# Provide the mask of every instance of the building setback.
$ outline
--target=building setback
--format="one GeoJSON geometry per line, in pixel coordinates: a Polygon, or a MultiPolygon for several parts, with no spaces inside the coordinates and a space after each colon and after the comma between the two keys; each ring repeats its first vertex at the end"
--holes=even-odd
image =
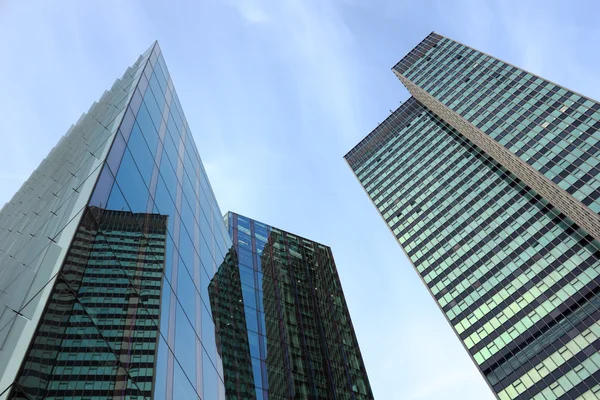
{"type": "Polygon", "coordinates": [[[436,33],[431,33],[392,69],[412,96],[344,157],[497,397],[501,399],[591,399],[600,397],[600,215],[600,104],[590,99],[436,33]]]}
{"type": "Polygon", "coordinates": [[[217,350],[207,286],[232,245],[158,44],[154,44],[72,127],[0,213],[0,399],[225,399],[222,362],[217,350]]]}
{"type": "Polygon", "coordinates": [[[209,290],[223,364],[227,398],[236,399],[373,399],[372,393],[330,248],[315,242],[231,212],[224,216],[234,243],[230,256],[221,266],[212,281],[209,290]]]}

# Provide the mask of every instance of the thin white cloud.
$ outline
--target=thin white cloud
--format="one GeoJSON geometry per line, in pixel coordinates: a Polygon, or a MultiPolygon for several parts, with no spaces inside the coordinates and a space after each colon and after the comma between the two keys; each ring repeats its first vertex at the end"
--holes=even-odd
{"type": "Polygon", "coordinates": [[[549,14],[547,8],[532,3],[522,2],[519,7],[514,7],[514,5],[502,4],[498,7],[499,11],[498,15],[505,31],[508,35],[511,47],[516,50],[518,55],[519,67],[536,73],[542,75],[545,73],[546,65],[546,59],[552,52],[552,30],[554,30],[556,25],[550,22],[556,17],[549,14]]]}
{"type": "Polygon", "coordinates": [[[269,21],[268,15],[263,8],[259,1],[249,0],[244,0],[240,1],[234,1],[230,3],[235,6],[244,19],[249,23],[254,24],[261,24],[265,23],[269,21]]]}
{"type": "Polygon", "coordinates": [[[597,98],[600,91],[600,79],[593,65],[581,63],[581,59],[586,56],[586,49],[576,45],[582,40],[583,36],[592,37],[600,37],[600,29],[596,26],[593,31],[579,24],[577,20],[567,13],[561,13],[559,7],[548,7],[547,3],[536,0],[529,2],[521,2],[517,8],[514,4],[499,3],[498,8],[498,15],[500,24],[508,35],[510,48],[517,50],[513,63],[524,69],[578,91],[588,96],[597,98]],[[560,62],[555,61],[560,56],[560,62]]]}
{"type": "Polygon", "coordinates": [[[330,120],[331,126],[337,128],[330,133],[350,137],[357,137],[355,116],[357,112],[356,100],[358,99],[356,65],[358,61],[354,53],[354,38],[341,16],[336,2],[327,0],[315,2],[296,0],[274,2],[267,0],[253,0],[251,1],[235,1],[230,3],[246,21],[257,25],[255,29],[263,29],[271,33],[276,53],[285,57],[292,80],[296,82],[298,94],[306,105],[318,104],[321,115],[330,120]]]}
{"type": "MultiPolygon", "coordinates": [[[[0,138],[4,144],[0,149],[0,171],[11,171],[10,175],[0,175],[0,205],[9,200],[23,182],[39,164],[58,140],[103,91],[109,88],[114,81],[144,48],[135,42],[141,33],[145,31],[138,22],[142,16],[130,2],[108,0],[100,4],[73,2],[63,8],[44,2],[1,2],[0,25],[0,52],[6,56],[0,64],[0,73],[5,79],[0,80],[0,109],[4,110],[0,138]],[[110,27],[99,22],[106,19],[111,19],[110,27]],[[118,66],[107,61],[111,59],[120,60],[118,66]],[[122,60],[118,55],[127,55],[122,60]],[[123,34],[125,26],[127,34],[123,34]],[[88,20],[93,15],[93,21],[88,20]]],[[[144,47],[151,43],[144,40],[144,47]]]]}
{"type": "Polygon", "coordinates": [[[279,216],[289,230],[303,225],[307,236],[332,245],[376,398],[393,400],[492,399],[491,393],[373,208],[340,157],[378,122],[378,114],[364,105],[381,102],[381,98],[400,99],[401,86],[388,70],[418,38],[415,32],[434,30],[503,58],[498,49],[509,50],[507,60],[540,74],[559,77],[571,73],[570,80],[555,78],[558,83],[580,85],[582,93],[595,93],[588,85],[600,86],[596,72],[581,65],[576,55],[586,51],[578,43],[593,44],[591,28],[581,28],[549,6],[548,2],[513,0],[423,0],[418,2],[341,0],[233,0],[198,1],[162,2],[108,0],[99,3],[71,0],[68,7],[56,8],[37,0],[40,8],[24,2],[0,2],[0,49],[6,57],[0,65],[3,119],[0,171],[11,171],[0,177],[0,204],[12,195],[69,126],[153,40],[158,38],[223,212],[230,208],[277,225],[279,216]],[[391,78],[375,88],[366,86],[365,72],[391,78]],[[550,62],[558,46],[565,52],[557,66],[550,62]],[[365,58],[365,47],[382,58],[376,61],[365,58]],[[288,143],[305,145],[300,150],[288,143]]]}

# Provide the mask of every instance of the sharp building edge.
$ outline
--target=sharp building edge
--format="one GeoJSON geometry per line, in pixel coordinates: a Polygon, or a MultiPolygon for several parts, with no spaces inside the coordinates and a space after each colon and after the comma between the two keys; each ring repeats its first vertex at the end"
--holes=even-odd
{"type": "MultiPolygon", "coordinates": [[[[369,400],[373,398],[330,249],[264,225],[266,236],[252,236],[251,243],[273,246],[259,256],[246,246],[239,227],[230,225],[228,218],[242,227],[244,217],[223,217],[216,200],[159,45],[156,41],[65,135],[0,213],[0,399],[21,400],[64,399],[102,399],[213,400],[234,399],[240,389],[245,399],[334,398],[369,400]],[[290,282],[291,273],[299,282],[290,282]]],[[[255,228],[261,223],[249,222],[255,228]]]]}
{"type": "Polygon", "coordinates": [[[503,399],[598,399],[600,393],[600,211],[600,103],[435,32],[419,43],[392,70],[413,95],[344,157],[397,240],[496,397],[503,399]]]}

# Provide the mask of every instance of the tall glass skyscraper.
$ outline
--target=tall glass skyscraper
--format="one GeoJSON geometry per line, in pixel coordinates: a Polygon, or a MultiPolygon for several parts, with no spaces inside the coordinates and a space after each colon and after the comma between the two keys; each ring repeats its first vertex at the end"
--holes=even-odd
{"type": "Polygon", "coordinates": [[[257,399],[261,400],[300,399],[372,399],[373,397],[330,248],[323,245],[231,212],[224,216],[234,243],[232,250],[213,278],[209,290],[217,331],[218,348],[223,361],[227,399],[257,399]]]}
{"type": "Polygon", "coordinates": [[[600,103],[433,32],[392,69],[413,95],[344,157],[350,166],[498,399],[595,399],[600,397],[600,134],[600,103]]]}
{"type": "Polygon", "coordinates": [[[73,126],[0,213],[0,399],[225,399],[222,363],[217,347],[208,284],[233,247],[157,42],[73,126]]]}

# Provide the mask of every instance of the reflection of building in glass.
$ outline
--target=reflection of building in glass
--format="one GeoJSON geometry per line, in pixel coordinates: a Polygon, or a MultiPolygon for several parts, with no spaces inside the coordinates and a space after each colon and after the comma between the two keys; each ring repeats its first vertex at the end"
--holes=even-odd
{"type": "Polygon", "coordinates": [[[246,323],[241,295],[242,289],[236,250],[232,248],[214,276],[209,286],[210,301],[217,334],[216,339],[217,348],[225,366],[227,366],[227,371],[224,375],[225,388],[228,398],[251,399],[255,396],[255,390],[246,323]]]}
{"type": "Polygon", "coordinates": [[[22,390],[13,390],[11,399],[70,397],[75,393],[82,397],[120,398],[125,392],[129,396],[144,398],[152,396],[158,337],[158,323],[166,241],[167,216],[108,210],[91,207],[84,215],[75,236],[65,263],[57,278],[57,283],[35,335],[28,355],[16,383],[22,390]]]}
{"type": "Polygon", "coordinates": [[[502,399],[553,399],[598,398],[600,394],[600,213],[600,104],[543,79],[433,32],[394,67],[394,71],[413,96],[344,157],[390,228],[494,392],[502,399]]]}
{"type": "Polygon", "coordinates": [[[210,309],[208,285],[232,244],[157,42],[74,125],[0,213],[0,399],[157,399],[224,399],[222,364],[215,342],[215,328],[210,309]]]}
{"type": "Polygon", "coordinates": [[[238,265],[226,262],[213,280],[215,287],[224,275],[233,282],[228,288],[238,290],[213,299],[213,314],[218,310],[231,319],[226,323],[217,324],[224,364],[225,381],[232,383],[227,385],[227,395],[231,398],[248,398],[246,375],[251,367],[255,391],[250,398],[265,399],[305,398],[310,399],[372,399],[372,394],[330,248],[233,213],[228,213],[226,218],[238,257],[238,265]],[[235,335],[241,335],[240,325],[248,337],[241,346],[226,346],[224,342],[235,335]],[[251,362],[241,369],[239,363],[251,362]]]}

